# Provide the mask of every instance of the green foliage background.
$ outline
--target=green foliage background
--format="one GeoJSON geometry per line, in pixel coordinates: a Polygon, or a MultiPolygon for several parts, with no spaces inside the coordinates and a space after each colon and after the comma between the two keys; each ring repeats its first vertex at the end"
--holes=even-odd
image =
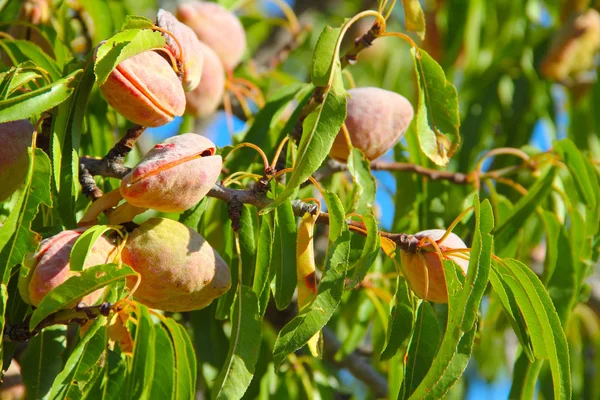
{"type": "MultiPolygon", "coordinates": [[[[100,316],[84,327],[56,325],[45,328],[24,345],[3,340],[2,353],[5,370],[13,358],[19,362],[28,398],[193,398],[197,393],[214,398],[332,398],[342,395],[359,398],[464,398],[475,372],[463,374],[467,366],[488,381],[512,374],[511,397],[574,398],[599,399],[600,303],[592,289],[600,245],[600,157],[597,64],[558,83],[544,77],[539,71],[553,39],[575,11],[597,6],[594,2],[482,0],[431,1],[424,4],[425,40],[421,39],[418,1],[397,2],[385,29],[409,35],[416,47],[398,37],[380,37],[353,62],[343,58],[355,39],[371,27],[374,13],[350,27],[347,19],[378,4],[360,1],[298,1],[295,10],[308,27],[297,37],[298,45],[276,69],[260,68],[282,31],[256,2],[221,1],[237,8],[249,38],[246,58],[233,74],[258,86],[267,101],[247,118],[245,129],[233,138],[234,144],[250,141],[271,157],[302,116],[302,140],[286,148],[286,166],[295,168],[282,183],[273,181],[261,206],[244,204],[237,237],[232,229],[226,202],[210,196],[182,214],[161,214],[182,222],[202,234],[231,267],[232,290],[201,311],[161,314],[133,301],[127,322],[133,346],[130,352],[109,343],[108,317],[100,316]],[[413,234],[425,229],[446,228],[468,207],[473,206],[453,230],[471,246],[469,273],[463,277],[452,261],[444,261],[450,305],[435,305],[416,298],[400,271],[399,257],[389,258],[380,249],[380,214],[393,212],[374,208],[375,190],[383,190],[370,172],[377,167],[354,148],[345,171],[320,178],[323,193],[302,184],[322,166],[345,117],[348,87],[378,86],[408,97],[417,113],[405,138],[393,151],[394,207],[390,232],[413,234]],[[294,294],[297,285],[295,255],[298,200],[319,195],[329,214],[328,228],[318,226],[316,245],[320,282],[315,300],[298,314],[294,294]],[[312,356],[304,344],[321,329],[325,338],[323,360],[312,356]],[[346,216],[353,211],[362,216],[366,234],[353,232],[346,216]],[[540,126],[552,144],[541,147],[540,126]],[[508,345],[515,336],[519,346],[508,345]]],[[[105,156],[131,124],[108,106],[97,86],[124,57],[162,45],[162,37],[139,26],[117,35],[137,22],[127,16],[154,18],[158,6],[175,7],[153,1],[81,0],[53,2],[51,23],[34,28],[46,36],[52,50],[50,55],[31,41],[0,35],[0,122],[27,118],[34,122],[47,112],[53,123],[39,126],[24,187],[0,206],[1,326],[10,327],[25,323],[31,328],[83,295],[107,285],[105,301],[113,303],[126,298],[125,277],[136,274],[129,266],[109,264],[89,268],[52,292],[35,310],[23,302],[17,291],[18,275],[26,273],[25,257],[41,239],[75,227],[90,203],[77,181],[80,155],[105,156]],[[123,47],[94,62],[91,49],[109,38],[123,47]]],[[[222,148],[227,170],[263,173],[263,162],[247,150],[222,148]]],[[[0,0],[0,30],[5,34],[19,14],[20,0],[0,0]]],[[[82,241],[70,264],[80,269],[90,244],[82,241]]],[[[105,193],[118,187],[118,179],[97,177],[98,185],[105,193]]],[[[131,166],[143,155],[137,148],[126,159],[131,166]]],[[[136,223],[159,213],[150,211],[136,218],[136,223]]],[[[186,116],[182,130],[194,126],[194,121],[186,116]]],[[[101,219],[96,232],[104,232],[106,221],[101,219]]]]}

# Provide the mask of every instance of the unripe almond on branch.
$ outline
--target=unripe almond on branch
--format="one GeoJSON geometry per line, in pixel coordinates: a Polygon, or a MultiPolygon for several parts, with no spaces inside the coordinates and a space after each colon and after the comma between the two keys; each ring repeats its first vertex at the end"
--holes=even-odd
{"type": "MultiPolygon", "coordinates": [[[[19,287],[21,295],[25,301],[37,306],[48,293],[71,277],[75,274],[70,268],[70,256],[73,245],[86,229],[82,228],[73,230],[67,230],[42,241],[38,250],[27,262],[31,268],[27,277],[20,276],[19,287]]],[[[113,262],[117,254],[117,247],[104,237],[100,237],[95,243],[85,260],[84,269],[97,265],[113,262]]],[[[84,297],[75,304],[70,305],[71,308],[80,302],[91,305],[101,298],[105,289],[99,289],[84,297]]]]}
{"type": "Polygon", "coordinates": [[[4,200],[17,190],[23,183],[26,177],[28,169],[29,159],[27,148],[31,145],[34,128],[32,124],[27,120],[19,120],[0,124],[0,201],[4,200]]]}
{"type": "Polygon", "coordinates": [[[240,62],[244,54],[246,47],[246,35],[242,25],[237,17],[227,9],[217,3],[198,1],[182,4],[178,8],[176,14],[178,19],[190,27],[201,41],[210,47],[216,52],[226,69],[233,70],[240,62]]]}
{"type": "Polygon", "coordinates": [[[225,71],[222,64],[217,55],[211,48],[201,42],[201,48],[204,54],[204,60],[202,77],[198,86],[192,91],[186,93],[186,112],[198,118],[204,118],[214,113],[222,102],[225,85],[225,71]]]}
{"type": "MultiPolygon", "coordinates": [[[[348,90],[350,96],[347,105],[347,116],[345,122],[353,147],[360,149],[370,161],[389,151],[402,137],[409,127],[414,115],[414,110],[410,102],[404,97],[396,93],[375,87],[367,87],[363,88],[355,88],[348,90]]],[[[330,151],[330,156],[336,160],[346,162],[349,152],[346,138],[341,130],[337,136],[330,151]]]]}
{"type": "MultiPolygon", "coordinates": [[[[134,294],[135,299],[149,307],[173,312],[197,310],[208,306],[213,300],[226,292],[231,286],[230,272],[226,263],[204,238],[195,231],[176,221],[163,218],[152,218],[142,224],[131,233],[122,252],[122,260],[140,274],[141,282],[134,294]]],[[[128,287],[133,288],[137,282],[135,278],[128,278],[128,287]]]]}
{"type": "Polygon", "coordinates": [[[120,190],[123,197],[132,205],[138,207],[150,208],[165,212],[178,212],[186,210],[200,201],[215,184],[221,171],[222,159],[220,155],[215,155],[216,147],[213,142],[202,136],[192,133],[187,133],[172,137],[158,144],[148,152],[145,156],[121,182],[120,190]]]}
{"type": "Polygon", "coordinates": [[[172,67],[165,59],[155,52],[151,51],[146,51],[122,61],[110,74],[104,84],[100,85],[100,90],[107,101],[114,109],[130,121],[143,126],[154,127],[161,126],[173,120],[174,116],[181,116],[185,109],[185,95],[180,81],[172,67]]]}
{"type": "MultiPolygon", "coordinates": [[[[411,288],[416,295],[421,298],[436,303],[448,303],[448,295],[442,261],[438,254],[430,243],[423,243],[423,246],[417,248],[414,253],[401,251],[402,270],[411,288]]],[[[460,237],[451,232],[442,242],[438,244],[444,258],[453,260],[461,269],[466,276],[469,260],[460,257],[460,253],[451,253],[445,254],[445,251],[453,249],[466,249],[467,247],[460,237]]],[[[435,241],[441,239],[446,232],[443,230],[435,229],[420,232],[413,236],[419,240],[428,237],[435,241]]]]}
{"type": "Polygon", "coordinates": [[[162,33],[166,41],[166,47],[174,56],[176,60],[182,76],[182,85],[185,91],[189,91],[194,89],[199,85],[203,70],[203,52],[200,46],[201,44],[195,33],[187,26],[177,20],[170,12],[160,9],[157,15],[157,26],[169,32],[171,34],[162,33]]]}

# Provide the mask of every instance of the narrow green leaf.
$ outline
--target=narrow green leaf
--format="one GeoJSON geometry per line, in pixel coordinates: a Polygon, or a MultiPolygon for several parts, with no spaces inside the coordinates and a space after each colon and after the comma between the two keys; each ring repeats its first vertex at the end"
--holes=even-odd
{"type": "Polygon", "coordinates": [[[470,359],[476,330],[476,321],[483,294],[488,283],[493,242],[492,236],[488,233],[493,229],[493,220],[491,206],[487,200],[480,205],[477,195],[473,201],[476,223],[475,232],[468,273],[462,286],[458,273],[462,278],[462,272],[452,260],[443,260],[444,269],[448,291],[448,314],[446,330],[438,353],[435,357],[426,375],[415,390],[412,397],[417,399],[432,396],[436,398],[443,398],[462,375],[470,359]]]}
{"type": "Polygon", "coordinates": [[[448,81],[442,68],[427,52],[418,48],[412,48],[411,53],[413,57],[419,85],[419,98],[416,119],[419,144],[424,154],[436,164],[444,167],[458,148],[460,141],[459,131],[460,121],[458,105],[458,97],[455,87],[448,81]]]}
{"type": "Polygon", "coordinates": [[[494,238],[498,251],[498,256],[504,256],[506,253],[505,249],[510,242],[516,239],[518,231],[523,227],[528,218],[545,199],[552,189],[552,183],[554,179],[556,168],[551,168],[544,177],[540,179],[531,187],[526,196],[522,197],[515,205],[510,216],[500,223],[494,231],[494,238]]]}
{"type": "Polygon", "coordinates": [[[139,29],[152,29],[154,26],[154,22],[148,18],[140,16],[132,15],[128,15],[125,20],[120,30],[139,29]]]}
{"type": "Polygon", "coordinates": [[[37,214],[40,204],[44,204],[50,207],[52,203],[50,191],[50,178],[51,172],[50,161],[46,154],[40,149],[35,149],[35,153],[30,153],[30,162],[24,188],[11,213],[0,229],[0,266],[4,283],[7,283],[12,267],[21,262],[26,254],[31,251],[34,244],[34,234],[31,230],[31,223],[37,214]]]}
{"type": "Polygon", "coordinates": [[[93,64],[90,56],[85,62],[83,73],[78,77],[73,95],[58,107],[58,111],[53,121],[52,151],[55,182],[58,193],[58,210],[64,225],[68,228],[76,228],[75,211],[75,204],[79,189],[77,184],[79,168],[78,155],[82,130],[88,102],[95,79],[93,72],[93,64]]]}
{"type": "Polygon", "coordinates": [[[37,115],[58,105],[65,101],[74,91],[78,76],[83,70],[78,70],[63,78],[41,88],[12,97],[4,100],[0,100],[0,108],[3,112],[0,115],[0,123],[29,118],[35,115],[37,115]]]}
{"type": "Polygon", "coordinates": [[[333,143],[346,117],[346,107],[347,99],[341,75],[341,70],[338,65],[332,72],[331,86],[325,90],[322,103],[305,118],[303,125],[303,133],[300,143],[294,170],[283,192],[268,206],[262,209],[260,213],[265,214],[281,204],[286,199],[293,194],[296,188],[310,177],[321,165],[326,158],[333,143]]]}
{"type": "Polygon", "coordinates": [[[402,0],[403,5],[405,14],[405,24],[407,31],[411,31],[416,33],[422,41],[424,39],[426,30],[424,13],[421,7],[419,0],[402,0]]]}
{"type": "Polygon", "coordinates": [[[70,263],[69,263],[71,271],[82,271],[87,257],[97,240],[106,232],[113,229],[112,227],[104,225],[96,225],[89,228],[79,236],[71,250],[70,259],[70,263]]]}
{"type": "Polygon", "coordinates": [[[313,335],[324,327],[333,314],[340,302],[343,293],[350,248],[350,235],[347,227],[344,223],[342,231],[334,244],[330,246],[329,253],[326,260],[325,272],[318,288],[317,295],[312,303],[304,308],[300,314],[282,328],[275,342],[273,352],[273,358],[276,368],[280,365],[288,355],[306,344],[313,335]]]}
{"type": "Polygon", "coordinates": [[[164,321],[165,324],[170,333],[175,351],[175,366],[176,370],[175,389],[175,398],[194,398],[196,387],[196,357],[191,347],[191,354],[188,348],[191,346],[191,341],[185,328],[169,318],[164,321]]]}
{"type": "Polygon", "coordinates": [[[275,274],[275,283],[272,287],[276,306],[279,310],[285,309],[291,301],[297,284],[296,269],[296,248],[297,224],[290,200],[284,202],[276,209],[275,218],[276,219],[274,233],[275,238],[272,257],[272,268],[275,274]],[[289,255],[295,255],[290,257],[289,255]]]}
{"type": "MultiPolygon", "coordinates": [[[[155,378],[156,355],[155,351],[156,347],[155,343],[156,339],[156,335],[155,326],[151,318],[148,308],[138,303],[138,310],[136,314],[138,321],[135,334],[133,351],[131,364],[129,365],[125,392],[122,394],[128,399],[148,399],[152,385],[148,384],[155,378]]],[[[161,379],[157,375],[156,379],[161,379]]]]}
{"type": "Polygon", "coordinates": [[[596,194],[594,188],[595,180],[593,176],[589,176],[586,164],[586,160],[583,155],[570,139],[563,139],[555,143],[555,149],[558,151],[566,165],[572,177],[579,195],[583,203],[589,206],[593,204],[597,205],[600,200],[596,198],[596,194]]]}
{"type": "Polygon", "coordinates": [[[106,80],[114,68],[121,62],[131,57],[148,50],[159,48],[163,48],[165,44],[165,40],[161,32],[144,29],[130,29],[118,33],[99,46],[96,53],[94,71],[98,85],[102,85],[106,80]]]}
{"type": "Polygon", "coordinates": [[[398,275],[397,282],[396,291],[390,307],[390,322],[388,326],[386,345],[380,357],[380,360],[389,360],[397,354],[403,344],[410,336],[413,325],[413,308],[409,293],[409,289],[406,280],[398,275]]]}
{"type": "Polygon", "coordinates": [[[533,271],[519,261],[510,259],[502,259],[496,266],[498,273],[511,288],[516,291],[515,298],[519,307],[531,307],[533,315],[523,313],[529,329],[537,325],[541,331],[539,340],[532,336],[533,347],[537,358],[548,359],[552,376],[555,398],[571,399],[570,357],[566,337],[559,318],[551,299],[543,285],[533,271]],[[541,343],[536,346],[537,340],[541,343]]]}
{"type": "Polygon", "coordinates": [[[106,317],[101,316],[93,322],[89,328],[73,349],[63,369],[56,378],[52,386],[49,397],[51,399],[66,399],[73,385],[76,385],[76,380],[83,380],[86,372],[90,370],[98,361],[104,349],[106,339],[104,326],[106,323],[106,317]]]}
{"type": "Polygon", "coordinates": [[[535,357],[533,347],[531,336],[523,315],[517,304],[515,297],[509,285],[505,283],[495,270],[493,267],[490,272],[490,282],[503,307],[506,315],[518,339],[524,354],[531,362],[535,361],[535,357]]]}
{"type": "Polygon", "coordinates": [[[266,215],[261,218],[261,223],[257,249],[256,254],[256,263],[254,275],[254,279],[252,288],[259,300],[259,314],[262,316],[266,310],[269,298],[269,282],[271,275],[272,256],[274,240],[273,215],[266,215]]]}
{"type": "Polygon", "coordinates": [[[76,305],[77,301],[83,297],[111,283],[137,274],[133,269],[125,265],[119,266],[115,264],[104,264],[91,267],[81,272],[79,275],[73,276],[47,294],[42,300],[33,314],[30,321],[30,329],[32,330],[46,317],[56,311],[76,305]]]}
{"type": "Polygon", "coordinates": [[[426,301],[420,301],[416,311],[415,320],[413,330],[405,359],[405,374],[400,392],[399,398],[404,399],[408,399],[412,394],[426,375],[434,359],[441,341],[441,328],[434,311],[430,303],[426,301]]]}
{"type": "Polygon", "coordinates": [[[533,361],[529,360],[525,353],[520,353],[515,362],[513,372],[513,379],[509,395],[509,399],[531,399],[535,398],[538,377],[544,362],[543,360],[537,360],[533,361]]]}
{"type": "Polygon", "coordinates": [[[328,84],[332,68],[339,63],[336,51],[336,44],[341,33],[341,27],[333,28],[330,26],[325,26],[318,39],[313,54],[311,69],[311,82],[317,87],[326,87],[328,84]]]}
{"type": "Polygon", "coordinates": [[[347,163],[348,170],[352,176],[355,187],[355,211],[361,215],[369,212],[373,207],[375,203],[376,185],[375,179],[370,171],[370,163],[359,149],[353,148],[350,153],[347,163]]]}
{"type": "Polygon", "coordinates": [[[0,40],[0,46],[8,55],[14,65],[16,65],[28,61],[32,61],[37,66],[48,72],[53,80],[58,80],[62,74],[61,68],[54,59],[49,56],[36,44],[32,41],[26,40],[0,40]]]}
{"type": "Polygon", "coordinates": [[[363,214],[363,221],[367,229],[367,237],[359,260],[355,263],[353,275],[348,284],[349,288],[355,288],[365,277],[368,271],[375,261],[379,253],[380,245],[380,238],[377,226],[377,221],[371,212],[368,214],[363,214]]]}
{"type": "Polygon", "coordinates": [[[326,203],[329,214],[329,244],[330,246],[337,241],[338,238],[347,227],[345,220],[345,211],[342,202],[336,194],[326,190],[324,195],[324,199],[326,203]]]}
{"type": "Polygon", "coordinates": [[[66,326],[55,325],[42,330],[39,334],[30,340],[26,349],[21,358],[21,369],[23,381],[26,389],[28,398],[35,399],[42,399],[49,393],[54,381],[60,373],[62,365],[61,357],[66,348],[66,326]]]}
{"type": "Polygon", "coordinates": [[[465,289],[462,293],[457,306],[459,310],[464,310],[460,323],[461,329],[466,332],[471,330],[477,318],[480,304],[484,293],[489,281],[489,274],[493,249],[493,239],[490,233],[494,226],[493,211],[491,205],[487,199],[480,205],[478,196],[476,195],[473,202],[475,210],[475,233],[471,249],[468,270],[464,285],[465,289]]]}
{"type": "Polygon", "coordinates": [[[253,377],[260,347],[261,329],[261,323],[258,306],[258,300],[255,293],[248,287],[242,285],[235,300],[231,317],[232,325],[228,355],[226,361],[218,375],[213,386],[211,399],[240,399],[246,391],[253,377]]]}
{"type": "MultiPolygon", "coordinates": [[[[176,377],[181,373],[180,366],[175,364],[174,346],[170,336],[166,329],[158,324],[155,328],[156,339],[155,337],[155,369],[154,373],[155,379],[147,383],[151,388],[149,392],[149,399],[154,399],[158,400],[167,399],[192,398],[192,396],[184,397],[178,397],[176,390],[176,377]]],[[[187,364],[183,369],[188,368],[187,364]]]]}

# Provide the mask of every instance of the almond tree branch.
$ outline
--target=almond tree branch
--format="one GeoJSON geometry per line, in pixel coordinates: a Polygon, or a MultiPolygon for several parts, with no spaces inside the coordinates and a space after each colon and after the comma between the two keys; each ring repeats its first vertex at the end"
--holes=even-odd
{"type": "Polygon", "coordinates": [[[9,324],[5,326],[3,334],[3,340],[10,342],[24,342],[29,340],[35,336],[44,328],[53,325],[63,324],[65,325],[71,322],[83,323],[86,321],[97,318],[101,315],[108,316],[112,308],[112,304],[108,302],[104,302],[95,306],[88,306],[79,305],[72,309],[62,310],[49,315],[38,324],[33,331],[29,330],[30,315],[22,322],[18,324],[9,324]]]}

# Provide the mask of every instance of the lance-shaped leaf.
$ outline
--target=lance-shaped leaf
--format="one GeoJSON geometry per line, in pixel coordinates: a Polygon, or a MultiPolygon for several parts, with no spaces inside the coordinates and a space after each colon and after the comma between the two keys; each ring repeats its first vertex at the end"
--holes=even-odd
{"type": "Polygon", "coordinates": [[[152,387],[149,383],[152,382],[155,376],[156,360],[155,346],[156,340],[156,327],[150,315],[148,308],[138,303],[136,315],[138,322],[136,328],[132,358],[128,371],[127,379],[125,386],[124,398],[129,399],[143,399],[148,398],[152,387]]]}
{"type": "Polygon", "coordinates": [[[434,311],[430,303],[422,300],[417,308],[413,330],[405,359],[405,374],[400,392],[399,399],[408,399],[418,386],[425,376],[434,359],[437,352],[441,337],[441,328],[434,311]]]}
{"type": "Polygon", "coordinates": [[[86,62],[83,73],[77,77],[75,89],[72,96],[58,107],[58,111],[53,121],[52,151],[54,175],[54,180],[58,193],[58,210],[64,225],[68,228],[75,228],[76,222],[74,217],[76,200],[79,188],[77,184],[79,167],[78,154],[84,119],[90,94],[94,84],[93,64],[90,57],[86,62]]]}
{"type": "Polygon", "coordinates": [[[44,297],[33,314],[30,321],[30,329],[33,330],[44,318],[53,313],[67,307],[75,305],[79,299],[111,283],[137,274],[133,269],[125,265],[119,266],[115,264],[102,264],[86,269],[79,274],[70,278],[63,283],[52,290],[44,297]]]}
{"type": "Polygon", "coordinates": [[[165,44],[165,39],[161,32],[144,29],[130,29],[118,33],[99,46],[96,53],[94,70],[98,84],[102,85],[106,80],[112,71],[118,64],[126,59],[148,50],[159,48],[163,48],[165,44]]]}
{"type": "Polygon", "coordinates": [[[31,60],[35,65],[49,73],[53,81],[59,79],[61,75],[61,68],[54,59],[49,56],[37,45],[31,41],[25,40],[0,40],[0,46],[6,53],[14,65],[31,60]]]}
{"type": "MultiPolygon", "coordinates": [[[[270,295],[269,286],[269,280],[271,277],[271,270],[274,239],[273,216],[275,213],[271,215],[262,216],[256,255],[256,262],[254,274],[254,279],[252,288],[259,300],[259,305],[260,315],[264,315],[270,295]]],[[[281,256],[281,249],[278,254],[281,256]]]]}
{"type": "Polygon", "coordinates": [[[61,370],[62,364],[62,356],[66,348],[66,326],[55,325],[42,330],[39,334],[30,340],[27,347],[20,360],[23,382],[27,392],[27,398],[36,399],[46,398],[52,386],[54,381],[61,370]]]}
{"type": "Polygon", "coordinates": [[[316,48],[315,54],[322,50],[326,53],[321,55],[317,64],[313,64],[313,77],[319,83],[326,83],[316,88],[320,92],[318,106],[305,119],[302,126],[302,137],[299,145],[297,157],[293,172],[283,192],[268,206],[261,210],[262,214],[269,212],[294,193],[295,189],[312,175],[321,165],[326,158],[341,127],[346,117],[347,93],[344,87],[336,43],[340,34],[329,34],[331,28],[326,27],[316,48]],[[328,71],[327,80],[322,80],[322,75],[328,71]],[[315,68],[320,72],[315,73],[315,68]],[[314,67],[318,64],[319,68],[314,67]]]}
{"type": "Polygon", "coordinates": [[[71,250],[70,259],[70,271],[82,271],[84,266],[85,261],[89,253],[98,239],[106,232],[116,228],[104,225],[96,225],[89,228],[78,237],[71,250]]]}
{"type": "Polygon", "coordinates": [[[417,133],[421,149],[436,165],[445,166],[458,148],[460,141],[459,129],[460,121],[458,106],[458,97],[455,87],[448,81],[442,68],[427,52],[418,48],[412,48],[411,53],[413,57],[418,80],[419,96],[416,120],[417,124],[417,133]]]}
{"type": "Polygon", "coordinates": [[[196,391],[196,384],[197,370],[196,359],[189,335],[184,327],[169,318],[164,321],[167,328],[172,339],[175,354],[175,398],[193,398],[196,391]]]}
{"type": "Polygon", "coordinates": [[[343,293],[350,248],[350,235],[347,227],[344,223],[342,231],[334,244],[330,246],[329,252],[326,262],[324,275],[318,287],[317,295],[314,301],[306,307],[280,331],[274,345],[273,356],[276,367],[280,365],[288,355],[303,346],[320,330],[324,327],[339,304],[343,293]]]}
{"type": "MultiPolygon", "coordinates": [[[[185,372],[186,368],[189,372],[189,367],[186,365],[183,366],[175,364],[175,355],[174,344],[166,328],[161,325],[155,325],[155,354],[156,360],[154,373],[155,377],[149,386],[151,386],[149,393],[149,398],[160,399],[175,398],[187,398],[177,396],[176,387],[176,376],[180,375],[180,371],[185,372]]],[[[192,396],[186,397],[191,398],[192,396]]]]}
{"type": "Polygon", "coordinates": [[[106,323],[106,317],[101,316],[94,321],[77,344],[71,353],[63,369],[54,382],[51,389],[49,397],[53,399],[67,399],[69,393],[77,383],[76,380],[84,380],[86,372],[90,370],[98,361],[105,349],[106,339],[106,330],[103,328],[106,323]]]}
{"type": "Polygon", "coordinates": [[[276,307],[280,310],[285,309],[291,301],[297,284],[296,273],[296,260],[294,256],[290,257],[288,255],[296,253],[296,240],[297,232],[296,219],[290,201],[286,200],[276,210],[275,215],[274,238],[272,258],[272,263],[271,267],[275,275],[274,281],[272,286],[276,307]]]}
{"type": "Polygon", "coordinates": [[[211,399],[240,399],[246,391],[253,377],[260,347],[261,331],[261,322],[259,314],[257,295],[249,287],[242,285],[238,291],[231,314],[232,327],[230,337],[228,356],[213,385],[211,399]]]}
{"type": "Polygon", "coordinates": [[[402,345],[409,337],[411,333],[413,325],[413,307],[409,293],[407,282],[403,277],[398,276],[395,294],[391,304],[390,317],[390,321],[388,327],[386,344],[384,349],[380,356],[380,360],[388,360],[396,355],[402,345]]]}
{"type": "Polygon", "coordinates": [[[375,203],[376,185],[375,179],[371,173],[370,168],[370,163],[359,149],[353,148],[350,153],[347,164],[348,170],[352,176],[355,190],[355,211],[359,214],[367,214],[371,208],[372,209],[375,203]]]}
{"type": "Polygon", "coordinates": [[[566,337],[562,327],[561,322],[548,293],[535,273],[519,261],[511,259],[503,259],[493,264],[493,268],[500,278],[512,292],[529,330],[535,357],[539,359],[548,359],[552,375],[554,396],[561,399],[570,399],[572,391],[570,369],[570,357],[566,337]]]}
{"type": "Polygon", "coordinates": [[[510,250],[505,250],[511,247],[507,245],[516,239],[518,231],[523,227],[528,218],[545,199],[552,189],[552,184],[555,176],[556,168],[551,168],[542,179],[539,179],[529,190],[526,196],[522,197],[512,209],[511,214],[498,225],[494,231],[494,237],[498,250],[498,256],[504,256],[510,250]]]}
{"type": "Polygon", "coordinates": [[[0,123],[29,118],[34,115],[38,115],[64,102],[73,92],[75,88],[77,80],[76,79],[83,70],[77,70],[63,78],[41,88],[12,97],[0,101],[0,110],[3,110],[0,114],[0,123]]]}
{"type": "Polygon", "coordinates": [[[475,323],[483,294],[488,282],[493,241],[492,237],[489,233],[493,227],[492,208],[487,200],[480,205],[476,195],[473,202],[476,222],[475,234],[468,273],[462,286],[457,271],[461,270],[452,260],[443,260],[448,292],[448,316],[446,330],[439,349],[426,375],[415,390],[411,397],[417,399],[431,396],[442,399],[462,375],[470,359],[476,328],[475,323]]]}
{"type": "Polygon", "coordinates": [[[380,243],[380,238],[377,226],[377,221],[371,213],[363,215],[363,220],[367,229],[367,237],[362,250],[361,256],[354,266],[354,271],[351,279],[348,285],[351,288],[356,287],[365,277],[370,267],[371,267],[379,253],[380,243]]]}

